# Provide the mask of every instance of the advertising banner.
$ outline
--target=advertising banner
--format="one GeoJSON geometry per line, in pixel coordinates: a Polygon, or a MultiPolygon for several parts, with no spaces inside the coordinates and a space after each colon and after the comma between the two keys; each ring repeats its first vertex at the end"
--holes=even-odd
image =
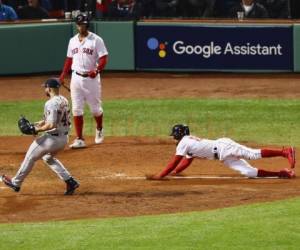
{"type": "Polygon", "coordinates": [[[135,34],[136,36],[136,68],[144,70],[151,69],[193,71],[209,70],[240,71],[293,71],[293,31],[292,26],[218,26],[175,25],[149,24],[138,23],[135,34]]]}

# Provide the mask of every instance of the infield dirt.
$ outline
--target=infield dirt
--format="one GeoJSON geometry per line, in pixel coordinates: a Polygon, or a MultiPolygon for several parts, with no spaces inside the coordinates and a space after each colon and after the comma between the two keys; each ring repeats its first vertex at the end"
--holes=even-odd
{"type": "MultiPolygon", "coordinates": [[[[164,167],[174,152],[175,146],[172,140],[156,138],[134,137],[106,137],[104,144],[100,145],[93,145],[93,138],[87,138],[88,148],[81,150],[71,150],[67,148],[57,156],[82,184],[74,196],[67,197],[63,195],[65,184],[61,181],[39,160],[26,180],[20,193],[15,193],[0,183],[0,222],[17,222],[59,220],[143,215],[205,210],[300,196],[300,179],[241,179],[239,174],[230,170],[217,161],[196,160],[183,174],[196,178],[192,179],[174,179],[163,181],[147,181],[141,178],[147,173],[155,173],[164,167]],[[197,176],[209,177],[216,176],[220,179],[202,179],[197,176]],[[233,179],[221,177],[232,177],[233,179]]],[[[103,101],[113,99],[170,98],[190,97],[221,98],[279,98],[296,99],[300,98],[299,80],[297,75],[242,75],[220,74],[194,74],[190,75],[129,73],[110,73],[103,76],[103,101]]],[[[23,77],[1,77],[0,82],[1,100],[23,100],[44,99],[38,89],[43,81],[50,76],[41,76],[23,77]]],[[[11,175],[15,174],[33,138],[25,136],[17,137],[1,137],[0,144],[0,173],[11,175]]],[[[287,160],[279,158],[259,160],[251,163],[255,166],[275,170],[288,166],[287,160]]],[[[248,145],[260,147],[265,145],[248,145]]],[[[297,174],[299,164],[295,167],[297,174]]],[[[64,96],[69,94],[63,91],[64,96]]]]}

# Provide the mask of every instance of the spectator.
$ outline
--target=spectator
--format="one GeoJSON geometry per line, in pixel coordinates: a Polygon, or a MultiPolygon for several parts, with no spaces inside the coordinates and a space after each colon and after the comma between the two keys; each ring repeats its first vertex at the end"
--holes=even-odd
{"type": "Polygon", "coordinates": [[[112,18],[133,19],[138,19],[140,16],[142,7],[140,3],[139,3],[134,0],[115,0],[117,1],[113,1],[109,6],[108,11],[108,17],[112,18]]]}
{"type": "Polygon", "coordinates": [[[65,5],[65,9],[63,10],[70,12],[72,12],[74,10],[78,10],[80,9],[81,1],[82,0],[64,0],[65,5]]]}
{"type": "MultiPolygon", "coordinates": [[[[12,7],[17,11],[19,9],[27,5],[27,0],[4,0],[3,2],[12,7]]],[[[48,11],[50,11],[52,8],[52,3],[50,3],[54,0],[40,0],[40,3],[41,7],[42,7],[48,11]]]]}
{"type": "Polygon", "coordinates": [[[142,10],[141,17],[145,17],[149,18],[153,17],[153,16],[155,13],[155,8],[154,1],[156,0],[139,0],[139,1],[142,5],[143,6],[142,10]]]}
{"type": "Polygon", "coordinates": [[[101,2],[105,5],[108,6],[112,0],[108,1],[109,0],[100,0],[102,1],[96,0],[81,0],[80,9],[80,11],[84,13],[89,16],[90,19],[96,15],[96,10],[97,2],[101,2]]]}
{"type": "Polygon", "coordinates": [[[2,0],[0,0],[0,21],[9,21],[18,19],[18,17],[14,9],[11,7],[7,5],[4,5],[2,2],[2,0]]]}
{"type": "Polygon", "coordinates": [[[81,0],[80,3],[80,8],[81,12],[87,12],[91,11],[94,12],[95,10],[95,0],[81,0]]]}
{"type": "Polygon", "coordinates": [[[282,18],[282,19],[286,18],[290,18],[290,7],[289,0],[257,0],[257,2],[263,5],[267,10],[270,18],[282,18]]]}
{"type": "Polygon", "coordinates": [[[90,17],[94,15],[96,10],[96,5],[98,1],[101,5],[101,2],[105,2],[108,0],[51,0],[57,2],[56,6],[60,5],[59,6],[63,7],[64,11],[70,12],[79,10],[81,13],[86,12],[86,14],[90,17]]]}
{"type": "Polygon", "coordinates": [[[64,11],[66,7],[65,5],[65,1],[61,0],[51,0],[52,6],[51,10],[48,13],[49,17],[54,18],[63,18],[64,16],[64,11]]]}
{"type": "Polygon", "coordinates": [[[18,14],[20,19],[44,19],[49,18],[48,12],[43,8],[40,5],[40,4],[39,0],[27,0],[28,3],[29,4],[25,6],[18,10],[18,14]]]}
{"type": "Polygon", "coordinates": [[[247,18],[268,18],[268,13],[264,6],[263,6],[255,1],[257,0],[241,0],[241,2],[236,5],[231,9],[229,13],[229,17],[234,18],[236,18],[238,12],[244,12],[244,17],[247,18]]]}
{"type": "Polygon", "coordinates": [[[198,17],[203,18],[212,17],[214,14],[214,8],[216,0],[181,0],[180,3],[180,7],[182,14],[183,17],[198,17]]]}
{"type": "Polygon", "coordinates": [[[10,6],[16,11],[20,8],[27,4],[27,0],[2,0],[3,3],[10,6]]]}
{"type": "Polygon", "coordinates": [[[298,0],[290,0],[290,7],[291,15],[293,19],[300,18],[300,1],[298,0]]]}
{"type": "Polygon", "coordinates": [[[154,12],[154,16],[159,17],[174,17],[178,16],[178,13],[177,13],[179,6],[179,0],[154,0],[154,4],[155,8],[154,12]]]}
{"type": "Polygon", "coordinates": [[[41,7],[48,11],[51,11],[52,9],[52,4],[53,0],[40,0],[40,3],[41,7]]]}
{"type": "Polygon", "coordinates": [[[107,17],[108,16],[109,6],[112,2],[112,0],[97,0],[96,3],[96,17],[99,18],[107,17]]]}
{"type": "Polygon", "coordinates": [[[215,0],[215,4],[214,13],[215,17],[224,18],[228,17],[229,16],[229,12],[232,8],[234,6],[240,2],[240,0],[215,0]]]}

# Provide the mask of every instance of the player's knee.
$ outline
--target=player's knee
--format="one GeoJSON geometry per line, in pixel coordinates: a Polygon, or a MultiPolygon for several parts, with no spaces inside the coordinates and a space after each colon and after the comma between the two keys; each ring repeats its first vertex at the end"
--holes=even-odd
{"type": "Polygon", "coordinates": [[[95,115],[96,117],[102,115],[103,114],[103,110],[101,106],[100,108],[97,107],[94,108],[93,107],[91,111],[94,117],[95,115]]]}
{"type": "Polygon", "coordinates": [[[254,149],[248,149],[248,150],[244,155],[244,157],[248,160],[256,160],[261,158],[261,155],[260,150],[254,149]]]}
{"type": "Polygon", "coordinates": [[[251,169],[244,170],[241,172],[242,174],[243,175],[250,178],[253,178],[257,177],[258,172],[259,171],[255,168],[251,169]]]}
{"type": "Polygon", "coordinates": [[[50,166],[53,162],[54,161],[52,156],[50,155],[44,155],[42,158],[42,159],[46,164],[50,164],[50,166]]]}
{"type": "Polygon", "coordinates": [[[83,110],[79,109],[72,109],[72,112],[73,116],[82,116],[84,114],[83,110]]]}

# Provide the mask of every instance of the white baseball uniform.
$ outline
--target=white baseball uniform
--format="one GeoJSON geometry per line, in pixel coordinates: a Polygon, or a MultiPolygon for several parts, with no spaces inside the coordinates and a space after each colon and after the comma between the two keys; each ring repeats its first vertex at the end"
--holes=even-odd
{"type": "Polygon", "coordinates": [[[176,150],[176,155],[184,156],[188,158],[195,158],[217,159],[221,161],[226,165],[232,169],[238,171],[243,175],[250,177],[257,177],[258,170],[250,165],[245,159],[249,160],[253,160],[262,158],[260,149],[253,149],[239,144],[229,138],[221,138],[216,140],[212,140],[204,139],[193,136],[184,136],[178,144],[176,150]]]}
{"type": "Polygon", "coordinates": [[[71,89],[72,107],[72,111],[74,116],[82,116],[84,112],[84,105],[86,101],[91,111],[94,116],[100,116],[103,112],[101,98],[101,84],[100,73],[95,78],[91,78],[87,76],[88,72],[96,69],[99,58],[109,54],[108,53],[106,47],[102,38],[95,34],[89,31],[87,37],[85,37],[83,41],[79,41],[79,33],[70,39],[67,53],[67,57],[72,58],[72,71],[73,71],[70,85],[71,89]]]}
{"type": "Polygon", "coordinates": [[[47,131],[41,136],[34,140],[28,150],[19,170],[14,178],[12,178],[12,183],[17,186],[20,187],[25,178],[29,174],[33,167],[36,161],[42,158],[45,163],[62,179],[66,181],[71,177],[70,173],[66,170],[62,163],[57,159],[53,157],[58,151],[63,150],[68,141],[68,134],[70,127],[70,113],[68,101],[65,97],[56,95],[54,96],[45,103],[44,112],[44,121],[55,124],[56,126],[54,129],[47,131]]]}

